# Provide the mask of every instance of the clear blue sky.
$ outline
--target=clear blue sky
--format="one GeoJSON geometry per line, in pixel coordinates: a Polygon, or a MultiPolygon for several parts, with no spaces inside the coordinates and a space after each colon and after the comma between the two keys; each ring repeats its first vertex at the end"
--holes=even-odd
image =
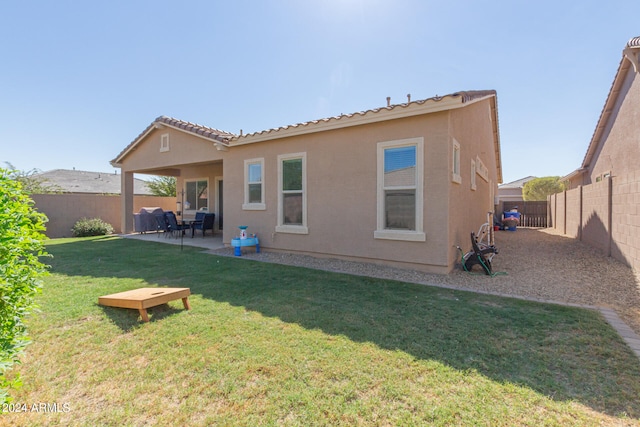
{"type": "Polygon", "coordinates": [[[504,183],[528,176],[566,175],[580,166],[628,40],[640,34],[637,0],[577,1],[388,0],[140,1],[4,1],[0,14],[0,167],[7,161],[20,170],[75,169],[112,172],[109,162],[158,116],[165,115],[233,132],[249,132],[384,106],[389,95],[394,103],[404,102],[409,92],[414,100],[466,90],[497,89],[504,183]]]}

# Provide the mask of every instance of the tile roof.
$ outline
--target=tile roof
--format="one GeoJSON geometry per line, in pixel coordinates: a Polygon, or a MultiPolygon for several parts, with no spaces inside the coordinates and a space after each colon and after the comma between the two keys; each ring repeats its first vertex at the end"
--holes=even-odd
{"type": "Polygon", "coordinates": [[[336,116],[294,124],[246,134],[234,136],[231,140],[232,145],[236,142],[258,136],[266,136],[270,134],[293,129],[311,127],[331,122],[348,121],[355,118],[375,115],[384,112],[410,108],[423,105],[437,103],[447,99],[458,98],[463,104],[474,100],[496,95],[496,90],[485,90],[483,91],[462,91],[447,95],[441,96],[437,95],[431,98],[398,104],[388,105],[388,106],[347,114],[343,114],[336,116]]]}
{"type": "MultiPolygon", "coordinates": [[[[50,184],[58,188],[65,193],[117,194],[121,194],[121,175],[113,173],[97,172],[74,170],[58,169],[37,173],[35,176],[44,180],[46,184],[50,184]]],[[[147,185],[146,181],[136,178],[134,181],[134,194],[139,195],[150,195],[152,194],[147,185]]]]}
{"type": "Polygon", "coordinates": [[[229,140],[236,135],[235,134],[209,127],[169,117],[163,115],[158,117],[146,128],[123,150],[110,162],[115,166],[120,161],[155,128],[160,128],[164,125],[211,140],[213,142],[227,145],[229,140]]]}
{"type": "Polygon", "coordinates": [[[535,176],[528,176],[520,179],[512,182],[499,185],[499,189],[514,188],[521,188],[525,185],[524,184],[536,178],[535,176]]]}
{"type": "Polygon", "coordinates": [[[153,124],[159,123],[163,123],[176,128],[211,139],[218,142],[226,143],[231,138],[235,136],[235,134],[213,128],[165,116],[161,116],[156,118],[153,124]]]}
{"type": "Polygon", "coordinates": [[[461,105],[478,100],[488,98],[495,98],[492,104],[495,116],[494,126],[495,148],[495,153],[498,165],[498,182],[502,182],[499,133],[498,129],[497,94],[495,90],[482,90],[478,91],[462,91],[442,96],[437,95],[430,98],[398,104],[316,120],[245,134],[239,135],[165,116],[161,116],[157,118],[110,163],[117,168],[127,154],[131,151],[155,128],[166,125],[213,141],[216,145],[225,147],[268,140],[274,138],[290,136],[295,133],[315,132],[332,128],[352,126],[369,122],[388,120],[456,108],[461,105]]]}

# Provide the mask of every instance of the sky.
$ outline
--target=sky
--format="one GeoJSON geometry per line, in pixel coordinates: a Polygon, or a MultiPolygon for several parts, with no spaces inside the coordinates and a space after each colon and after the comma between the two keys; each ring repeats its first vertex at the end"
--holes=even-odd
{"type": "Polygon", "coordinates": [[[386,106],[386,96],[394,103],[418,100],[465,90],[497,90],[503,183],[529,176],[563,176],[580,167],[629,39],[640,35],[636,0],[532,1],[510,0],[253,0],[218,1],[112,0],[104,2],[57,0],[0,1],[0,168],[8,162],[20,171],[62,169],[115,172],[110,162],[157,117],[163,115],[235,133],[257,131],[386,106]]]}

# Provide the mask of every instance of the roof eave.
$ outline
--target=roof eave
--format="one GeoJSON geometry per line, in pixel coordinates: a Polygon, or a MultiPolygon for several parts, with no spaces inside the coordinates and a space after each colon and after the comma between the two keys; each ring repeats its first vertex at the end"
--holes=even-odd
{"type": "MultiPolygon", "coordinates": [[[[218,150],[225,151],[224,147],[228,147],[229,138],[213,134],[209,130],[204,134],[190,130],[175,124],[181,121],[164,116],[160,116],[153,121],[147,128],[114,159],[109,162],[114,167],[121,167],[123,162],[127,155],[136,149],[140,142],[142,142],[152,131],[168,127],[208,141],[213,143],[218,150]]],[[[193,127],[197,125],[188,124],[193,127]]]]}
{"type": "Polygon", "coordinates": [[[372,110],[302,123],[234,137],[229,142],[229,146],[251,144],[271,140],[320,132],[403,118],[455,109],[492,97],[496,96],[495,91],[477,91],[475,92],[461,92],[441,97],[435,97],[424,100],[390,106],[372,110]]]}
{"type": "Polygon", "coordinates": [[[584,173],[586,169],[585,168],[581,168],[572,172],[565,176],[560,178],[560,180],[561,182],[566,181],[568,181],[580,175],[584,174],[584,173]]]}
{"type": "Polygon", "coordinates": [[[587,150],[580,169],[584,169],[589,166],[600,142],[600,140],[606,128],[616,103],[617,98],[624,83],[625,77],[633,65],[633,72],[639,72],[638,62],[640,54],[640,37],[635,37],[630,40],[623,51],[622,57],[612,84],[587,150]]]}
{"type": "Polygon", "coordinates": [[[609,92],[590,142],[582,162],[581,168],[585,168],[588,167],[597,149],[598,145],[607,125],[615,104],[618,95],[624,81],[624,77],[632,64],[623,57],[609,92]]]}
{"type": "Polygon", "coordinates": [[[497,180],[497,184],[501,184],[503,181],[501,161],[501,154],[500,139],[498,118],[498,114],[497,97],[495,93],[491,102],[492,112],[493,112],[492,117],[492,127],[494,142],[494,147],[496,164],[497,180]]]}

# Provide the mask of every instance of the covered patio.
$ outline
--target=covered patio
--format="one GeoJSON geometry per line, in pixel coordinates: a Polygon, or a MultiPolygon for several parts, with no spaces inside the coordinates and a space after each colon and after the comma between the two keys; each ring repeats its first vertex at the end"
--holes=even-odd
{"type": "MultiPolygon", "coordinates": [[[[227,148],[227,141],[235,135],[226,132],[160,115],[110,163],[115,167],[121,168],[121,192],[122,196],[121,213],[121,230],[124,235],[128,235],[134,231],[133,186],[134,174],[141,174],[159,176],[171,176],[176,178],[176,198],[175,213],[179,221],[194,219],[196,212],[206,212],[215,214],[214,232],[222,241],[223,219],[223,158],[227,148]]],[[[154,232],[153,237],[157,238],[154,232]]]]}

